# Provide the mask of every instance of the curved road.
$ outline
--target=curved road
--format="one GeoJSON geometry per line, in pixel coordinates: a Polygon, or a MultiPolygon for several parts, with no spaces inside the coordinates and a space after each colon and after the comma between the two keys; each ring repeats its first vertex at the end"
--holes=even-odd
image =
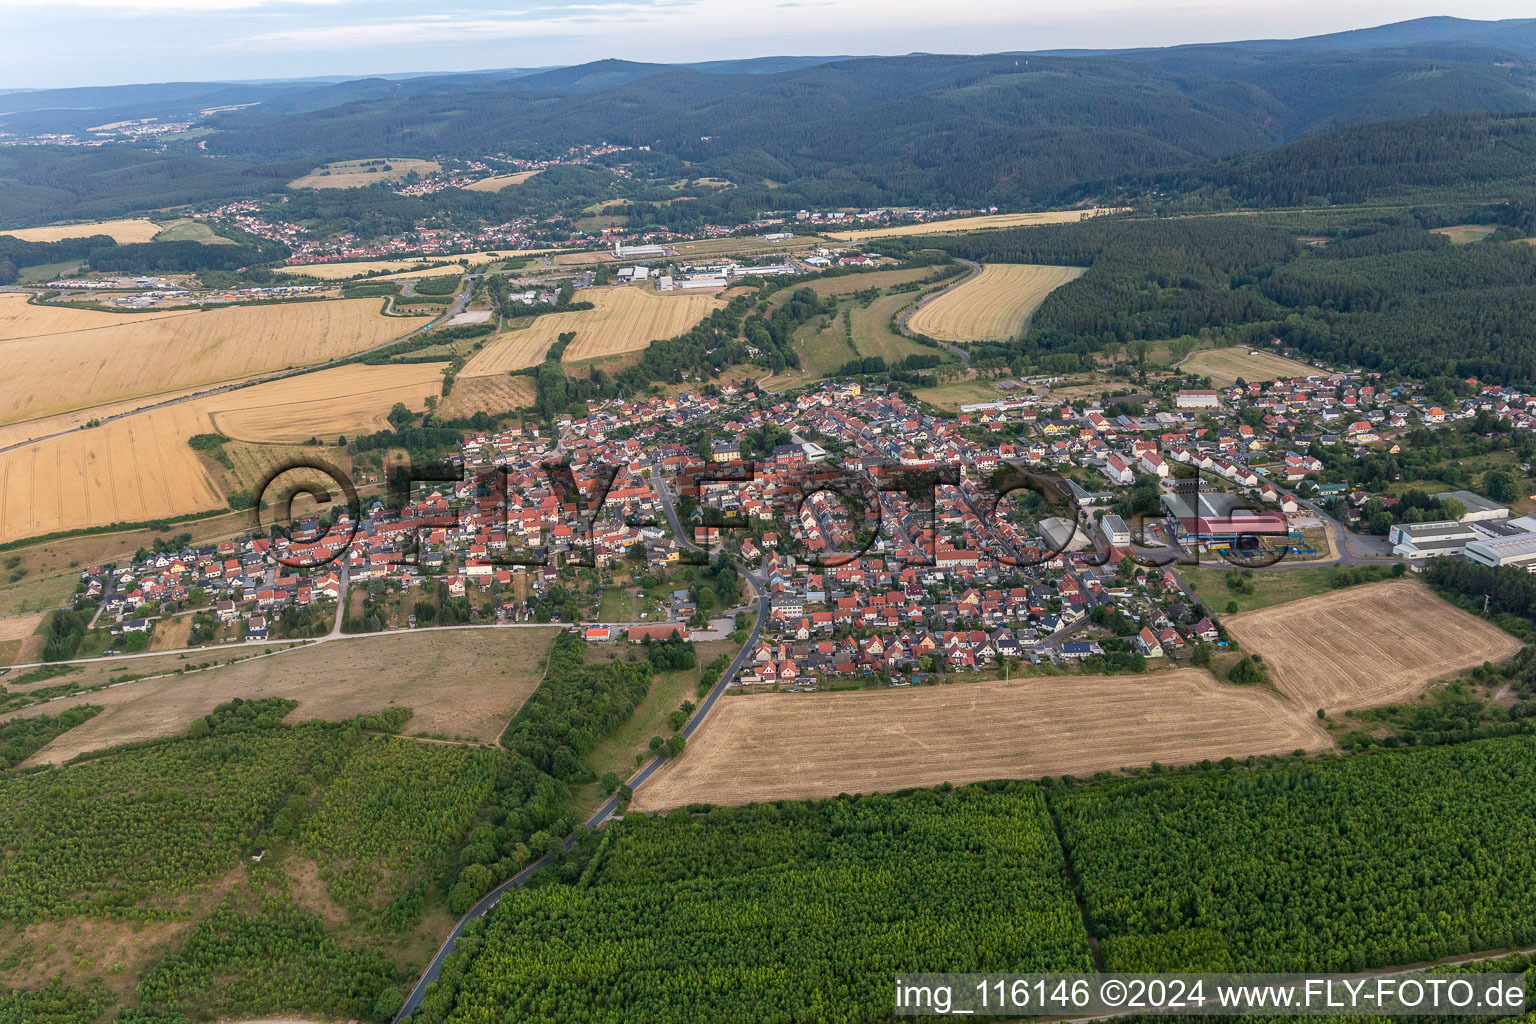
{"type": "MultiPolygon", "coordinates": [[[[977,262],[956,257],[956,261],[971,267],[971,273],[954,283],[919,300],[916,304],[899,315],[897,319],[897,326],[901,333],[909,337],[916,336],[906,326],[908,317],[931,302],[979,276],[983,267],[977,262]]],[[[959,356],[963,364],[968,368],[970,361],[970,353],[964,349],[936,339],[929,339],[939,346],[959,356]]]]}
{"type": "MultiPolygon", "coordinates": [[[[386,342],[349,355],[295,369],[287,369],[236,383],[222,385],[101,418],[98,423],[103,424],[202,398],[237,390],[331,367],[389,347],[440,326],[462,311],[473,291],[473,284],[479,273],[468,273],[467,277],[469,286],[436,318],[386,342]]],[[[83,428],[79,426],[35,437],[0,448],[0,454],[78,431],[83,428]]]]}
{"type": "MultiPolygon", "coordinates": [[[[468,924],[489,912],[510,889],[522,886],[532,874],[551,863],[552,858],[547,854],[499,885],[479,901],[461,918],[435,955],[405,1001],[395,1020],[399,1021],[414,1012],[424,1000],[427,988],[438,979],[443,963],[468,924]]],[[[768,616],[769,598],[765,583],[749,567],[742,574],[757,596],[757,618],[745,643],[680,732],[686,739],[692,737],[752,652],[768,616]]],[[[674,504],[658,469],[653,468],[652,483],[656,490],[667,519],[680,546],[690,551],[703,552],[685,534],[678,519],[674,504]]],[[[588,828],[600,828],[618,811],[620,796],[615,794],[595,811],[586,822],[588,828]]],[[[632,792],[642,786],[662,767],[666,759],[659,756],[654,758],[626,783],[632,792]]],[[[564,839],[563,848],[568,852],[575,844],[575,835],[564,839]]]]}

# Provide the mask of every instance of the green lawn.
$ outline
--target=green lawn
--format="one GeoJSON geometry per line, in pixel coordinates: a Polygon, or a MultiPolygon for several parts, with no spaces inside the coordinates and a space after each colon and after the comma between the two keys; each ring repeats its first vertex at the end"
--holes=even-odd
{"type": "MultiPolygon", "coordinates": [[[[654,678],[648,693],[629,720],[603,740],[585,760],[599,779],[610,770],[626,781],[637,769],[636,756],[641,755],[642,761],[650,759],[649,742],[652,736],[670,737],[673,733],[666,718],[686,701],[698,702],[697,688],[703,668],[722,652],[735,653],[740,647],[727,639],[696,644],[696,668],[658,673],[654,678]]],[[[584,816],[595,809],[606,799],[597,782],[575,788],[574,794],[580,811],[584,816]]],[[[593,645],[589,660],[612,658],[625,659],[633,650],[637,658],[644,656],[642,648],[621,643],[614,645],[593,645]]]]}
{"type": "Polygon", "coordinates": [[[959,406],[1000,400],[1006,396],[989,382],[980,380],[958,381],[926,388],[917,389],[914,394],[922,401],[943,409],[958,410],[959,406]]]}
{"type": "Polygon", "coordinates": [[[1176,567],[1175,571],[1205,604],[1218,614],[1226,614],[1228,602],[1236,602],[1239,613],[1280,604],[1334,590],[1333,581],[1339,572],[1374,573],[1375,578],[1388,579],[1390,567],[1349,567],[1323,566],[1300,568],[1255,569],[1251,578],[1255,593],[1245,594],[1226,586],[1227,569],[1214,565],[1210,567],[1176,567]]]}
{"type": "Polygon", "coordinates": [[[882,296],[874,300],[867,308],[855,302],[850,303],[853,342],[861,357],[880,356],[890,363],[895,363],[912,354],[949,356],[942,350],[923,346],[893,330],[890,324],[892,316],[916,300],[917,294],[908,292],[882,296]]]}
{"type": "Polygon", "coordinates": [[[216,234],[207,223],[189,218],[174,223],[156,235],[154,241],[160,242],[171,241],[190,241],[206,244],[235,244],[233,240],[216,234]]]}
{"type": "Polygon", "coordinates": [[[845,364],[859,355],[847,342],[845,325],[845,312],[840,310],[832,319],[829,326],[822,328],[823,319],[819,318],[798,328],[795,333],[795,346],[800,355],[802,367],[807,373],[816,376],[827,376],[835,373],[845,364]]]}
{"type": "Polygon", "coordinates": [[[598,620],[605,621],[634,622],[639,621],[642,612],[651,613],[649,618],[655,618],[656,605],[654,601],[635,596],[635,587],[632,582],[603,587],[598,610],[598,620]]]}
{"type": "Polygon", "coordinates": [[[67,260],[55,263],[35,265],[23,268],[19,271],[18,284],[25,285],[32,285],[41,284],[77,270],[84,264],[82,260],[67,260]]]}
{"type": "MultiPolygon", "coordinates": [[[[65,572],[33,576],[29,575],[14,583],[8,583],[0,589],[0,614],[21,613],[51,609],[60,606],[66,598],[73,594],[79,581],[78,571],[73,569],[65,572]]],[[[8,579],[10,573],[5,573],[0,580],[8,579]]]]}

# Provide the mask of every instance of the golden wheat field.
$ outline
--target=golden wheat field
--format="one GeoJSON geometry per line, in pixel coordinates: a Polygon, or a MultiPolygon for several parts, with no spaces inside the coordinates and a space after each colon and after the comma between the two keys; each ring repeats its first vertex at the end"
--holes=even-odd
{"type": "Polygon", "coordinates": [[[908,318],[907,325],[914,332],[944,341],[965,342],[989,340],[1006,341],[1019,336],[1032,314],[1050,292],[1084,274],[1084,268],[1020,264],[987,264],[982,272],[923,305],[908,318]]]}
{"type": "Polygon", "coordinates": [[[206,384],[244,379],[260,373],[324,361],[378,346],[408,331],[411,322],[382,316],[376,298],[223,308],[200,312],[120,314],[29,305],[21,294],[0,296],[0,364],[27,368],[0,381],[0,423],[8,423],[206,384]]]}
{"type": "Polygon", "coordinates": [[[326,281],[342,280],[368,274],[386,272],[400,276],[426,276],[421,270],[431,264],[452,260],[458,265],[480,266],[500,259],[536,254],[546,250],[526,250],[507,249],[417,258],[297,264],[280,268],[281,273],[313,278],[326,281]]]}
{"type": "Polygon", "coordinates": [[[807,694],[773,693],[727,696],[690,740],[684,754],[670,761],[635,796],[633,811],[654,811],[700,802],[736,804],[767,800],[820,798],[843,793],[892,792],[906,787],[1067,774],[1080,775],[1150,763],[1181,764],[1211,758],[1322,749],[1331,744],[1328,733],[1313,717],[1266,690],[1225,685],[1203,670],[1185,668],[1139,675],[1026,677],[1010,681],[964,682],[944,686],[807,694]]]}
{"type": "Polygon", "coordinates": [[[132,218],[84,223],[4,230],[0,234],[9,235],[30,242],[49,242],[100,235],[109,235],[119,244],[148,242],[161,230],[161,226],[143,218],[132,218]]]}
{"type": "Polygon", "coordinates": [[[352,364],[272,382],[198,400],[216,431],[237,439],[256,442],[302,442],[314,436],[334,441],[337,436],[373,432],[387,428],[387,414],[397,401],[418,412],[425,407],[425,397],[440,393],[444,363],[414,363],[377,366],[352,364]]]}
{"type": "Polygon", "coordinates": [[[439,393],[443,363],[379,366],[347,365],[166,406],[0,453],[0,542],[57,531],[147,520],[223,507],[227,500],[186,440],[195,434],[217,432],[245,441],[300,443],[315,435],[329,441],[385,428],[387,412],[398,401],[419,412],[427,395],[439,393]]]}
{"type": "Polygon", "coordinates": [[[463,263],[453,263],[438,267],[431,267],[423,269],[409,269],[399,272],[370,278],[370,281],[396,281],[406,279],[412,279],[453,275],[462,275],[468,269],[463,263]]]}
{"type": "Polygon", "coordinates": [[[189,402],[110,422],[96,428],[77,431],[0,454],[0,542],[57,531],[122,522],[141,521],[219,507],[226,503],[186,442],[188,437],[208,430],[208,417],[189,402]]]}
{"type": "Polygon", "coordinates": [[[457,379],[450,395],[439,404],[439,414],[448,418],[466,418],[477,412],[496,414],[533,406],[536,396],[532,378],[524,376],[497,375],[493,376],[457,379]]]}
{"type": "Polygon", "coordinates": [[[688,329],[724,303],[712,295],[675,293],[665,294],[639,287],[621,286],[579,291],[576,300],[594,302],[595,309],[540,315],[528,327],[504,332],[492,338],[466,366],[460,377],[491,376],[538,365],[561,332],[576,331],[576,337],[562,355],[565,363],[643,349],[653,340],[669,338],[688,329]]]}
{"type": "Polygon", "coordinates": [[[434,174],[441,171],[441,166],[435,161],[412,158],[381,158],[386,161],[382,166],[371,160],[354,160],[333,162],[289,182],[287,187],[296,189],[307,188],[323,189],[360,188],[380,182],[399,180],[414,172],[421,175],[434,174]]]}
{"type": "Polygon", "coordinates": [[[1116,212],[1124,208],[1103,208],[1095,207],[1090,209],[985,215],[915,224],[827,233],[827,237],[843,241],[860,241],[873,238],[914,235],[945,234],[1031,225],[1075,222],[1089,217],[1116,212]]]}
{"type": "Polygon", "coordinates": [[[469,191],[497,192],[511,185],[521,184],[541,172],[538,170],[532,170],[503,175],[497,175],[479,180],[463,187],[469,191]]]}

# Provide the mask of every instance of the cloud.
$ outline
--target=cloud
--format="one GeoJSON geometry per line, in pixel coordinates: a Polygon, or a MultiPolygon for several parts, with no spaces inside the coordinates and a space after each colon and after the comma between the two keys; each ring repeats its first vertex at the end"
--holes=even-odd
{"type": "MultiPolygon", "coordinates": [[[[361,0],[50,0],[49,8],[64,8],[87,9],[104,14],[115,14],[130,17],[152,16],[166,13],[187,14],[195,13],[214,15],[263,9],[279,10],[284,8],[295,9],[322,7],[336,7],[351,4],[358,4],[361,0]]],[[[35,13],[38,5],[34,0],[0,0],[0,10],[11,9],[35,13]]]]}
{"type": "Polygon", "coordinates": [[[490,17],[466,13],[421,14],[389,21],[301,26],[260,33],[226,44],[227,49],[342,50],[409,44],[587,36],[615,34],[641,24],[659,22],[667,14],[696,7],[696,0],[634,0],[630,2],[582,3],[556,7],[544,6],[525,12],[502,12],[490,17]]]}

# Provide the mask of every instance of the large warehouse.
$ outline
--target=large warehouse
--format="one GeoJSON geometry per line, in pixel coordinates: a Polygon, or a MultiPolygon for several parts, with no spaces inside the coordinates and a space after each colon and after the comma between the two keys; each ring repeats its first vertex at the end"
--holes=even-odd
{"type": "Polygon", "coordinates": [[[1536,534],[1523,533],[1510,536],[1468,542],[1465,547],[1464,556],[1467,561],[1494,567],[1512,565],[1524,567],[1529,571],[1536,572],[1536,534]]]}

